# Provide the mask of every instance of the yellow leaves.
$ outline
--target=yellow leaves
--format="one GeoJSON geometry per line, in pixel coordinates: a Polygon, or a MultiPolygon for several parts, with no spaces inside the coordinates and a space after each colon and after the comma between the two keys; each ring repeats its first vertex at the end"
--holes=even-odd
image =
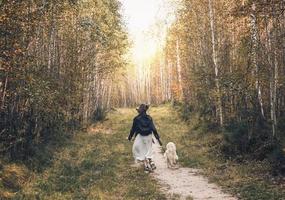
{"type": "MultiPolygon", "coordinates": [[[[9,70],[8,85],[5,95],[4,109],[12,105],[17,105],[16,111],[4,110],[5,116],[21,116],[22,123],[15,125],[15,135],[24,140],[27,134],[22,134],[27,130],[25,126],[30,123],[27,112],[35,111],[32,115],[43,122],[38,125],[40,130],[46,128],[54,119],[49,115],[64,115],[62,124],[66,115],[69,120],[81,121],[81,113],[85,112],[86,106],[81,105],[88,101],[88,117],[92,117],[98,106],[105,107],[109,88],[107,78],[116,73],[118,68],[124,65],[122,55],[126,46],[126,34],[121,26],[121,19],[117,9],[107,0],[92,0],[78,1],[75,5],[70,5],[68,0],[58,1],[49,1],[45,4],[41,1],[36,1],[34,5],[29,1],[7,1],[4,12],[0,13],[1,28],[5,31],[0,41],[4,45],[1,53],[0,66],[1,72],[4,71],[2,78],[6,77],[5,72],[9,70]]],[[[18,153],[24,153],[25,147],[20,147],[18,153]]],[[[5,142],[9,145],[11,141],[1,141],[0,145],[5,142]]],[[[34,131],[37,136],[42,133],[34,131]]],[[[57,128],[51,128],[53,132],[57,128]]]]}

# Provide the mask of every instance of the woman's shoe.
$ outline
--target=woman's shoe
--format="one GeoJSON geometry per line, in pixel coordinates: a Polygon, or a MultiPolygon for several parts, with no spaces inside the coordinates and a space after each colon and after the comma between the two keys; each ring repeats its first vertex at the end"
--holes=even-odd
{"type": "Polygon", "coordinates": [[[144,162],[144,169],[146,173],[152,172],[152,170],[153,170],[149,161],[149,159],[146,159],[144,162]]]}
{"type": "Polygon", "coordinates": [[[155,170],[156,169],[156,165],[155,164],[152,160],[153,159],[149,159],[149,163],[152,170],[155,170]]]}
{"type": "Polygon", "coordinates": [[[148,173],[152,172],[152,168],[149,166],[145,166],[144,171],[146,172],[144,173],[148,173]]]}

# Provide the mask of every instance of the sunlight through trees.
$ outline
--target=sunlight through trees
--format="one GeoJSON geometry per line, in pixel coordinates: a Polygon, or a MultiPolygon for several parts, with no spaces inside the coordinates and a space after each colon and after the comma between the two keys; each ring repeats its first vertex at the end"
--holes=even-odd
{"type": "Polygon", "coordinates": [[[0,60],[1,78],[0,87],[1,107],[0,152],[7,153],[12,157],[28,155],[34,145],[46,140],[55,135],[87,125],[94,120],[102,120],[106,112],[113,107],[132,106],[142,103],[159,104],[167,102],[180,106],[182,115],[188,119],[195,113],[199,115],[199,119],[214,129],[218,129],[226,134],[225,139],[237,153],[266,149],[279,144],[284,129],[285,113],[284,63],[285,5],[283,1],[227,0],[173,0],[149,2],[142,1],[118,0],[13,1],[3,0],[0,6],[1,50],[0,60]]]}

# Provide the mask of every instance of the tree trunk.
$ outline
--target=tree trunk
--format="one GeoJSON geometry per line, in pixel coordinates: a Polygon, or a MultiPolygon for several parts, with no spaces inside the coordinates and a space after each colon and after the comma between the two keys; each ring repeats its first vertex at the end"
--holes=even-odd
{"type": "Polygon", "coordinates": [[[270,82],[269,80],[270,88],[270,113],[272,124],[272,134],[274,138],[276,135],[276,128],[277,124],[276,113],[276,99],[277,101],[276,92],[277,88],[278,68],[278,62],[276,52],[276,50],[275,49],[273,53],[273,50],[271,36],[268,18],[266,18],[266,23],[267,43],[267,50],[268,62],[270,66],[270,82]],[[275,58],[272,58],[272,54],[273,56],[275,58]]]}
{"type": "Polygon", "coordinates": [[[272,125],[273,137],[276,137],[277,118],[277,92],[279,73],[278,74],[279,67],[277,51],[277,37],[278,37],[276,24],[275,23],[277,22],[273,22],[273,26],[275,35],[274,34],[275,38],[274,47],[275,48],[273,53],[274,57],[274,67],[272,70],[273,87],[272,102],[272,117],[271,117],[273,122],[272,125]]]}
{"type": "Polygon", "coordinates": [[[8,80],[8,73],[5,78],[5,81],[3,89],[2,97],[1,101],[2,99],[1,105],[1,109],[4,109],[5,103],[6,92],[7,88],[8,80]]]}
{"type": "Polygon", "coordinates": [[[179,100],[182,100],[183,96],[182,80],[181,69],[181,65],[179,45],[180,45],[179,43],[179,39],[177,39],[176,42],[176,53],[177,69],[178,76],[179,90],[179,100]]]}
{"type": "Polygon", "coordinates": [[[224,124],[224,120],[222,104],[222,98],[220,86],[219,73],[219,69],[217,61],[216,42],[215,32],[214,21],[214,16],[213,9],[212,0],[208,0],[209,11],[210,23],[211,32],[212,46],[212,58],[214,66],[215,76],[215,80],[218,97],[218,103],[217,108],[218,106],[218,112],[219,116],[220,124],[222,127],[224,124]]]}
{"type": "Polygon", "coordinates": [[[107,102],[106,106],[109,110],[110,107],[110,103],[112,94],[112,87],[113,83],[111,79],[110,81],[109,90],[108,91],[107,102]]]}
{"type": "Polygon", "coordinates": [[[251,20],[251,31],[252,47],[252,60],[254,68],[255,81],[255,85],[257,92],[257,96],[259,104],[261,114],[263,118],[265,118],[263,104],[262,93],[260,84],[259,73],[259,68],[257,59],[258,51],[258,33],[257,22],[255,12],[255,4],[253,4],[252,9],[253,11],[251,15],[250,14],[251,20]]]}

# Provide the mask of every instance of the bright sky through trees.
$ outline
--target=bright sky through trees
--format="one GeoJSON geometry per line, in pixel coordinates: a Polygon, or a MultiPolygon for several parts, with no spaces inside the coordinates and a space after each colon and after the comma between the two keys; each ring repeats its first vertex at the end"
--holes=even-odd
{"type": "Polygon", "coordinates": [[[168,4],[166,0],[121,0],[124,18],[128,27],[129,35],[132,40],[133,44],[132,54],[135,61],[143,61],[148,59],[154,54],[161,43],[157,39],[154,35],[158,35],[162,36],[165,34],[162,28],[158,30],[158,23],[168,24],[169,14],[171,9],[168,4]],[[159,33],[153,34],[158,31],[159,33]]]}

